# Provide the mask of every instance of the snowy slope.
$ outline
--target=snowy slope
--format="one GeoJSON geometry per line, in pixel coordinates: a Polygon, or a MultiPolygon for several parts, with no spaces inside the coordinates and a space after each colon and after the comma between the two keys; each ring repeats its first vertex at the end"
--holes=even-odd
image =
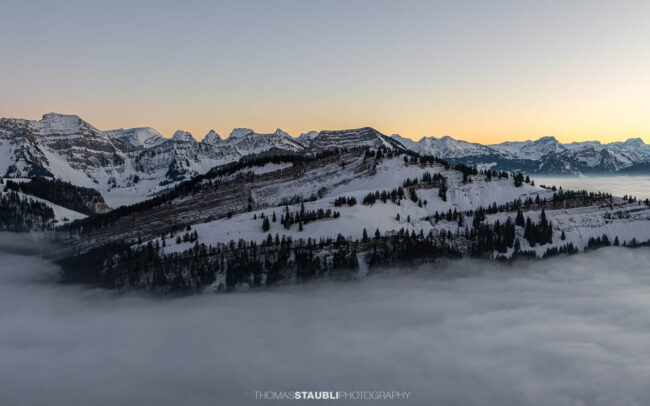
{"type": "MultiPolygon", "coordinates": [[[[358,278],[367,274],[371,268],[398,262],[436,261],[468,256],[497,259],[517,255],[542,257],[568,251],[572,253],[610,241],[630,245],[650,241],[650,203],[597,194],[562,192],[524,182],[516,186],[514,176],[492,173],[477,173],[465,167],[455,169],[444,162],[399,151],[376,151],[353,148],[298,158],[294,156],[241,162],[196,179],[170,194],[148,204],[126,209],[114,218],[90,218],[70,225],[67,229],[71,244],[83,255],[93,255],[89,249],[114,241],[127,242],[129,247],[108,255],[100,267],[112,287],[164,288],[219,289],[266,285],[280,281],[292,283],[345,268],[358,278]],[[520,207],[528,223],[525,228],[514,224],[520,207]]],[[[246,137],[250,133],[242,131],[234,137],[246,137]]]]}
{"type": "MultiPolygon", "coordinates": [[[[60,224],[65,223],[76,220],[86,218],[87,216],[83,214],[58,205],[51,202],[47,200],[20,192],[17,192],[20,197],[29,199],[46,204],[48,206],[53,210],[55,217],[55,221],[60,224]]],[[[0,184],[0,194],[6,193],[4,184],[0,184]]],[[[17,179],[16,181],[22,181],[17,179]]]]}
{"type": "MultiPolygon", "coordinates": [[[[263,242],[269,234],[290,236],[295,240],[309,237],[316,240],[329,237],[334,238],[339,234],[354,240],[361,239],[364,227],[371,236],[377,228],[383,235],[393,233],[402,228],[410,232],[437,233],[450,231],[455,235],[465,233],[467,225],[459,226],[457,222],[440,221],[436,223],[431,219],[435,212],[444,213],[450,210],[462,212],[492,205],[509,203],[516,199],[551,199],[553,191],[524,183],[521,187],[515,187],[511,178],[486,180],[484,175],[471,176],[471,182],[463,184],[460,172],[437,165],[422,167],[418,165],[405,165],[401,158],[383,159],[371,173],[346,180],[344,175],[330,187],[324,197],[304,204],[305,211],[322,209],[338,211],[341,216],[305,223],[301,232],[295,224],[288,230],[279,222],[285,206],[275,206],[234,215],[232,217],[194,224],[192,229],[198,233],[199,242],[208,245],[241,240],[263,242]],[[421,177],[424,172],[439,173],[446,177],[449,187],[446,202],[439,197],[437,188],[417,188],[417,196],[427,204],[422,207],[407,198],[398,205],[391,202],[383,203],[379,201],[369,207],[360,203],[368,192],[397,188],[408,178],[421,177]],[[341,196],[354,196],[357,200],[357,205],[334,207],[333,200],[341,196]],[[275,214],[277,221],[271,222],[269,231],[262,231],[262,215],[271,218],[275,214]]],[[[554,243],[531,247],[523,237],[523,229],[517,226],[517,233],[524,250],[534,250],[541,257],[550,247],[573,243],[580,251],[585,248],[590,237],[599,237],[606,233],[612,242],[617,237],[622,242],[650,240],[650,208],[637,202],[631,203],[615,197],[610,205],[597,205],[546,211],[547,216],[554,226],[554,243]],[[566,237],[565,241],[559,238],[564,230],[566,237]]],[[[491,224],[498,220],[503,223],[509,216],[513,222],[517,212],[506,212],[486,216],[486,221],[491,224]]],[[[164,249],[164,253],[179,252],[190,248],[194,243],[186,242],[178,244],[168,244],[164,249]]],[[[541,209],[525,210],[525,215],[535,221],[539,220],[541,209]]],[[[287,205],[291,213],[300,210],[300,204],[287,205]]],[[[272,166],[269,170],[280,170],[272,166]]]]}
{"type": "Polygon", "coordinates": [[[491,148],[476,143],[471,143],[460,140],[456,140],[448,136],[440,138],[430,137],[424,137],[416,142],[410,139],[402,137],[397,134],[391,136],[410,149],[424,155],[429,155],[447,158],[453,158],[480,155],[490,155],[496,153],[491,148]]]}
{"type": "Polygon", "coordinates": [[[148,127],[140,127],[141,128],[107,130],[106,133],[109,137],[131,145],[136,148],[148,148],[159,145],[166,141],[159,132],[152,128],[148,127]]]}

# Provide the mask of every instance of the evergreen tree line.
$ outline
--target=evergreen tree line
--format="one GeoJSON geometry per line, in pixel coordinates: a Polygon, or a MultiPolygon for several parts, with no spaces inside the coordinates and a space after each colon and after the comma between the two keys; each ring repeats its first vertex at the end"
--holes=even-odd
{"type": "Polygon", "coordinates": [[[518,172],[513,178],[515,187],[520,187],[525,183],[530,184],[531,182],[530,178],[527,174],[524,178],[524,175],[520,172],[518,172]]]}
{"type": "MultiPolygon", "coordinates": [[[[455,206],[452,212],[451,208],[445,213],[436,211],[433,216],[429,216],[429,220],[433,220],[436,224],[440,221],[445,220],[449,222],[458,222],[458,226],[460,227],[464,226],[464,218],[463,213],[458,212],[455,206]]],[[[474,216],[477,218],[480,216],[474,216]]]]}
{"type": "Polygon", "coordinates": [[[318,241],[313,239],[293,241],[289,235],[280,237],[276,234],[275,240],[271,237],[260,244],[241,240],[215,246],[196,243],[193,247],[182,252],[164,253],[164,245],[156,241],[140,246],[122,243],[108,244],[59,262],[63,270],[65,282],[71,283],[82,282],[91,283],[110,288],[139,288],[167,292],[193,292],[212,284],[223,274],[224,283],[221,289],[230,290],[246,284],[252,286],[271,285],[297,277],[297,283],[340,270],[344,275],[354,271],[358,266],[356,246],[341,236],[334,240],[329,238],[318,241]]]}
{"type": "Polygon", "coordinates": [[[504,178],[508,179],[510,176],[509,172],[503,171],[499,172],[493,171],[489,169],[485,169],[478,172],[486,176],[486,181],[491,182],[493,177],[497,177],[500,179],[504,178]]]}
{"type": "Polygon", "coordinates": [[[578,253],[579,251],[572,242],[567,243],[558,247],[553,247],[547,248],[543,255],[543,259],[544,258],[566,254],[567,255],[572,255],[578,253]]]}
{"type": "Polygon", "coordinates": [[[420,181],[417,177],[411,178],[407,178],[403,183],[403,187],[406,188],[413,186],[421,185],[424,187],[440,187],[440,185],[446,183],[447,179],[445,176],[437,172],[432,174],[428,171],[425,171],[422,176],[420,181]]]}
{"type": "Polygon", "coordinates": [[[383,190],[379,191],[371,192],[364,196],[362,200],[362,204],[370,206],[374,204],[379,200],[383,203],[385,203],[389,200],[395,204],[400,205],[401,200],[404,199],[405,195],[404,189],[400,186],[389,191],[383,190]]]}
{"type": "MultiPolygon", "coordinates": [[[[598,192],[576,191],[564,191],[560,188],[558,192],[553,194],[550,200],[545,198],[541,198],[537,195],[533,198],[529,196],[524,200],[517,198],[512,201],[501,204],[494,203],[485,207],[481,206],[476,209],[463,211],[463,215],[476,217],[477,215],[482,218],[487,214],[492,214],[508,212],[522,209],[557,208],[569,206],[572,207],[579,207],[591,205],[595,203],[602,203],[611,198],[611,194],[598,192]]],[[[436,213],[429,218],[438,221],[442,220],[453,221],[457,221],[457,215],[452,217],[441,213],[436,213]]]]}
{"type": "Polygon", "coordinates": [[[336,198],[333,203],[335,207],[340,207],[346,205],[348,206],[352,206],[356,205],[357,201],[355,197],[353,196],[343,196],[336,198]]]}
{"type": "MultiPolygon", "coordinates": [[[[637,198],[634,196],[628,195],[624,195],[623,198],[625,200],[629,203],[632,203],[637,202],[637,198]]],[[[643,204],[649,207],[650,207],[650,199],[647,198],[643,200],[638,199],[639,205],[643,204]]]]}
{"type": "Polygon", "coordinates": [[[6,189],[24,193],[38,197],[49,201],[60,206],[88,215],[95,214],[95,206],[98,204],[105,205],[104,199],[98,191],[94,189],[76,186],[68,182],[56,179],[49,179],[38,177],[26,182],[14,182],[10,180],[6,181],[6,189]]]}
{"type": "MultiPolygon", "coordinates": [[[[184,242],[194,242],[198,240],[198,234],[195,230],[194,232],[187,232],[182,235],[177,235],[175,240],[176,244],[180,244],[184,242]]],[[[166,241],[164,237],[164,235],[161,240],[162,242],[162,246],[165,247],[166,245],[166,241]]]]}
{"type": "Polygon", "coordinates": [[[55,217],[53,209],[46,204],[26,197],[21,198],[19,194],[13,190],[8,192],[0,194],[0,231],[21,232],[26,232],[34,230],[45,230],[51,228],[52,221],[55,217]]]}
{"type": "Polygon", "coordinates": [[[519,210],[516,219],[516,224],[524,227],[524,236],[531,246],[535,246],[537,244],[543,245],[552,243],[553,230],[552,227],[552,222],[548,221],[544,209],[541,211],[540,220],[537,224],[533,223],[529,216],[525,218],[525,223],[523,219],[523,213],[519,210]]]}
{"type": "MultiPolygon", "coordinates": [[[[612,243],[607,235],[603,233],[603,235],[595,238],[594,237],[590,237],[587,244],[587,248],[591,249],[595,248],[611,246],[613,244],[612,243]]],[[[620,245],[620,243],[618,239],[618,236],[615,237],[614,245],[616,246],[620,245]]]]}
{"type": "MultiPolygon", "coordinates": [[[[506,253],[508,249],[515,247],[516,236],[515,225],[509,216],[503,224],[498,220],[492,225],[476,221],[470,231],[468,237],[472,243],[470,253],[471,257],[481,257],[486,254],[490,254],[495,250],[499,253],[506,253]]],[[[514,251],[519,251],[516,247],[514,251]]]]}
{"type": "MultiPolygon", "coordinates": [[[[449,170],[452,166],[445,160],[434,156],[426,155],[420,155],[420,154],[410,150],[396,150],[395,153],[397,155],[404,154],[404,163],[407,165],[412,165],[429,166],[434,164],[438,164],[443,166],[445,170],[449,170]]],[[[390,154],[389,157],[393,157],[390,154]]]]}
{"type": "MultiPolygon", "coordinates": [[[[516,238],[515,223],[521,223],[521,219],[513,221],[509,217],[503,222],[497,221],[491,225],[477,220],[476,226],[465,230],[464,234],[452,234],[450,230],[436,233],[401,229],[394,233],[384,235],[377,229],[372,240],[364,228],[361,240],[353,240],[340,234],[335,238],[312,238],[293,240],[290,236],[269,234],[261,243],[242,240],[209,245],[198,243],[196,232],[187,229],[182,239],[195,243],[192,247],[181,252],[165,253],[165,239],[141,245],[129,243],[112,243],[61,261],[65,281],[91,283],[110,288],[139,288],[165,292],[194,292],[215,284],[223,290],[232,290],[242,286],[257,287],[293,281],[298,283],[314,278],[326,276],[351,277],[358,267],[358,253],[364,253],[364,259],[370,268],[399,264],[436,261],[463,257],[461,247],[468,246],[468,254],[474,257],[493,257],[503,261],[509,248],[514,250],[511,259],[537,257],[533,250],[521,250],[519,239],[516,238]]],[[[558,247],[549,247],[543,257],[578,252],[577,248],[570,242],[558,247]]],[[[607,235],[589,240],[589,249],[610,245],[607,235]]],[[[544,218],[533,226],[543,230],[544,218]]],[[[617,236],[613,245],[619,245],[617,236]]],[[[631,245],[637,244],[635,239],[631,245]]]]}
{"type": "MultiPolygon", "coordinates": [[[[284,210],[280,218],[280,222],[284,227],[286,229],[290,229],[292,225],[298,223],[299,231],[303,231],[303,225],[314,221],[330,218],[336,218],[340,217],[340,213],[337,211],[332,211],[330,208],[326,209],[320,208],[312,210],[305,210],[304,203],[301,203],[300,210],[298,211],[291,212],[288,206],[285,206],[284,210]]],[[[260,216],[262,219],[262,231],[265,232],[269,231],[270,225],[269,216],[265,216],[263,212],[260,216]]],[[[277,219],[274,211],[272,214],[271,220],[274,224],[277,219]]]]}
{"type": "MultiPolygon", "coordinates": [[[[262,243],[241,240],[207,246],[196,241],[193,247],[182,252],[164,253],[165,243],[158,240],[142,245],[130,243],[111,243],[60,261],[66,283],[79,282],[91,283],[110,288],[139,288],[165,292],[193,292],[212,284],[221,277],[225,282],[222,288],[231,290],[243,285],[253,286],[270,285],[294,280],[298,282],[325,275],[346,277],[352,275],[358,266],[358,252],[366,252],[366,260],[372,267],[416,260],[428,261],[444,258],[457,258],[461,256],[460,251],[452,245],[452,236],[445,233],[435,237],[432,232],[425,236],[421,230],[419,234],[402,231],[392,235],[383,236],[376,230],[374,239],[369,239],[366,232],[361,240],[349,239],[340,234],[336,238],[304,239],[293,240],[290,236],[269,235],[262,243]]],[[[186,233],[191,239],[194,233],[186,233]]]]}
{"type": "Polygon", "coordinates": [[[418,204],[419,208],[428,205],[428,200],[422,200],[418,197],[416,187],[436,187],[440,188],[439,195],[442,199],[446,201],[446,177],[438,173],[432,174],[428,171],[423,174],[421,182],[417,177],[412,179],[408,178],[403,182],[403,186],[398,187],[391,190],[384,190],[371,192],[364,196],[361,204],[368,205],[372,205],[379,201],[385,204],[388,200],[400,206],[401,200],[405,198],[405,193],[404,188],[407,188],[409,199],[418,204]]]}
{"type": "MultiPolygon", "coordinates": [[[[570,242],[565,244],[558,247],[556,246],[550,247],[546,249],[541,258],[548,258],[553,256],[566,255],[572,255],[580,252],[575,246],[570,242]]],[[[535,250],[517,250],[509,257],[503,255],[499,255],[494,259],[501,261],[506,261],[511,262],[515,261],[519,259],[537,259],[537,254],[535,250]]],[[[516,239],[515,246],[518,241],[516,239]]]]}
{"type": "Polygon", "coordinates": [[[463,175],[463,183],[465,184],[471,182],[471,180],[470,176],[474,175],[478,175],[478,171],[476,167],[473,167],[462,164],[458,164],[454,166],[454,170],[460,171],[463,175]]]}
{"type": "Polygon", "coordinates": [[[417,194],[415,191],[415,187],[420,186],[427,188],[439,188],[438,196],[444,201],[447,201],[446,193],[448,189],[447,184],[447,179],[444,175],[437,173],[432,174],[428,171],[423,173],[420,181],[416,176],[412,179],[408,178],[403,182],[403,187],[409,189],[411,200],[418,203],[419,207],[426,206],[427,202],[417,199],[417,194]]]}

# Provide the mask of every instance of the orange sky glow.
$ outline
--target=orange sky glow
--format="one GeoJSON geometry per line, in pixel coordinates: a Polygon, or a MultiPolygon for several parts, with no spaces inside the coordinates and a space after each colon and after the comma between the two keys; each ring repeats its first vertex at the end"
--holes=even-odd
{"type": "Polygon", "coordinates": [[[613,2],[603,1],[530,2],[522,1],[475,2],[462,0],[451,2],[344,1],[310,2],[290,0],[169,3],[157,8],[135,2],[97,3],[72,0],[68,2],[7,2],[0,11],[12,17],[0,24],[0,49],[3,61],[0,76],[0,116],[36,119],[49,112],[76,114],[101,129],[152,126],[169,138],[177,128],[189,131],[199,140],[212,128],[225,138],[234,127],[245,127],[269,133],[279,127],[294,136],[310,130],[339,129],[371,126],[388,135],[395,133],[413,139],[447,136],[486,144],[553,136],[562,142],[593,140],[608,142],[639,138],[650,144],[650,1],[613,2]]]}

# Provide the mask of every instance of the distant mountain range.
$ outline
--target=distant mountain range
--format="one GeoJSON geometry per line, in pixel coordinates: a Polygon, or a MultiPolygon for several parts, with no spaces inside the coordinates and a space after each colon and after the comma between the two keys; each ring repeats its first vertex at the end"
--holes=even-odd
{"type": "Polygon", "coordinates": [[[0,118],[0,176],[10,178],[27,178],[42,176],[58,178],[79,186],[94,188],[101,192],[111,207],[140,201],[170,188],[179,182],[207,172],[212,168],[249,157],[284,154],[311,154],[335,148],[374,147],[384,146],[389,149],[409,149],[421,154],[437,156],[453,163],[459,163],[497,170],[520,171],[531,174],[558,175],[633,173],[650,174],[650,147],[639,138],[604,145],[597,141],[563,144],[552,137],[545,137],[535,141],[509,142],[493,145],[485,145],[457,140],[450,137],[435,138],[426,136],[417,142],[395,135],[389,137],[369,127],[337,131],[312,131],[294,138],[279,129],[269,134],[259,134],[250,129],[237,128],[225,139],[212,130],[199,142],[188,132],[179,130],[170,138],[165,138],[153,128],[137,128],[102,131],[77,116],[48,113],[40,120],[0,118]]]}
{"type": "Polygon", "coordinates": [[[505,142],[500,144],[486,145],[457,140],[447,136],[442,138],[424,137],[417,142],[397,135],[391,136],[408,148],[422,154],[439,156],[453,163],[462,163],[496,170],[519,171],[531,174],[556,175],[603,174],[648,174],[650,159],[650,145],[645,144],[640,138],[631,138],[626,141],[603,144],[598,141],[577,142],[566,144],[561,143],[553,137],[544,137],[535,141],[505,142]]]}

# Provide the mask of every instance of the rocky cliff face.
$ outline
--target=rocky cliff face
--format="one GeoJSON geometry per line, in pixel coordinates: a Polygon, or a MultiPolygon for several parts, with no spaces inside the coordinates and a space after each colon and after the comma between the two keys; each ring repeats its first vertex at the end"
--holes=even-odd
{"type": "Polygon", "coordinates": [[[375,148],[383,146],[389,149],[397,149],[402,150],[406,149],[399,141],[386,136],[374,129],[369,127],[356,129],[333,131],[322,131],[316,135],[312,134],[306,135],[305,138],[311,138],[307,146],[311,150],[316,152],[336,148],[374,147],[375,148]]]}
{"type": "Polygon", "coordinates": [[[398,141],[386,136],[371,128],[336,131],[310,132],[296,139],[280,129],[272,133],[258,133],[248,128],[235,128],[225,140],[212,130],[199,143],[188,131],[177,130],[172,138],[164,138],[153,128],[137,128],[102,131],[77,116],[48,113],[40,120],[0,119],[0,176],[15,178],[51,177],[69,182],[75,185],[99,190],[112,207],[143,200],[164,190],[179,182],[207,172],[211,168],[237,161],[245,157],[310,153],[336,148],[376,147],[384,146],[390,149],[406,149],[398,141]]]}
{"type": "Polygon", "coordinates": [[[163,137],[153,128],[139,128],[102,131],[76,116],[48,113],[40,120],[0,119],[0,176],[12,178],[31,178],[39,176],[57,178],[79,186],[97,189],[106,197],[109,204],[114,207],[142,200],[182,181],[206,172],[213,167],[236,161],[246,156],[262,154],[268,151],[302,153],[306,147],[281,130],[268,134],[259,134],[249,129],[237,129],[225,140],[213,131],[209,132],[200,143],[189,132],[178,130],[171,139],[163,137]]]}

